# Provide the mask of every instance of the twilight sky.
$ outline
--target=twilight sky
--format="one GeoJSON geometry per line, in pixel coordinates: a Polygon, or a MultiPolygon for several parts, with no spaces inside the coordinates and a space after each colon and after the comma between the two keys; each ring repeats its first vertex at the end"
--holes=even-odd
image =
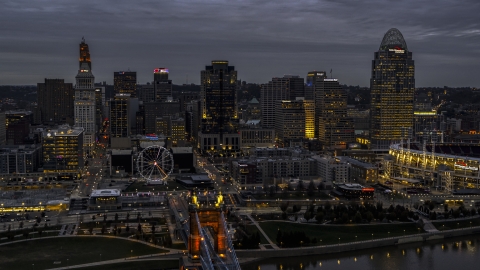
{"type": "Polygon", "coordinates": [[[199,83],[201,70],[214,59],[228,60],[238,71],[239,78],[248,82],[265,83],[272,78],[290,74],[305,77],[309,70],[333,70],[333,75],[343,84],[369,86],[371,61],[385,33],[393,26],[401,31],[414,58],[416,67],[416,86],[465,86],[480,87],[480,1],[476,0],[293,0],[154,0],[2,0],[0,12],[0,84],[36,84],[46,78],[63,78],[67,82],[73,82],[78,69],[78,47],[83,35],[90,46],[92,69],[97,81],[113,82],[113,71],[126,70],[137,71],[138,82],[143,83],[153,80],[152,70],[156,67],[168,67],[174,84],[192,83],[199,83]]]}

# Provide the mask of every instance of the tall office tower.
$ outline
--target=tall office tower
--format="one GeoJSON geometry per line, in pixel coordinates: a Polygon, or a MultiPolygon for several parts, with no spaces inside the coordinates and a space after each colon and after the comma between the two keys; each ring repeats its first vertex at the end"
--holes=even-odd
{"type": "Polygon", "coordinates": [[[303,139],[307,138],[309,139],[314,137],[314,119],[315,109],[313,100],[305,100],[301,98],[297,98],[296,100],[289,100],[277,101],[276,108],[276,118],[275,134],[280,145],[284,146],[293,140],[303,139]]]}
{"type": "Polygon", "coordinates": [[[387,149],[392,142],[401,140],[402,134],[402,130],[413,127],[413,111],[415,86],[414,67],[414,62],[412,59],[412,53],[408,50],[407,45],[402,35],[399,30],[392,28],[384,36],[379,49],[374,55],[374,59],[372,62],[372,74],[370,82],[371,92],[371,108],[370,112],[371,116],[370,130],[371,148],[378,149],[387,149]]]}
{"type": "Polygon", "coordinates": [[[172,97],[172,81],[168,79],[169,71],[167,68],[158,68],[154,69],[154,82],[155,100],[158,101],[166,101],[168,97],[172,97]]]}
{"type": "Polygon", "coordinates": [[[137,94],[139,101],[146,102],[154,102],[155,100],[155,91],[154,84],[146,83],[148,84],[137,85],[138,95],[137,94]]]}
{"type": "Polygon", "coordinates": [[[110,133],[111,138],[129,137],[130,131],[130,119],[129,115],[130,109],[130,94],[123,93],[125,94],[117,94],[114,99],[110,101],[110,129],[111,135],[110,133]]]}
{"type": "Polygon", "coordinates": [[[197,145],[200,143],[198,135],[200,134],[201,113],[201,104],[200,100],[194,100],[190,102],[192,103],[191,117],[191,134],[190,132],[191,137],[190,139],[193,143],[193,145],[197,145]]]}
{"type": "Polygon", "coordinates": [[[76,78],[75,92],[74,109],[74,123],[76,127],[82,127],[84,130],[84,148],[88,155],[93,150],[95,139],[95,134],[97,129],[96,122],[97,118],[95,89],[95,79],[92,72],[90,54],[88,44],[85,43],[85,39],[83,37],[80,44],[79,59],[79,69],[76,78]]]}
{"type": "Polygon", "coordinates": [[[165,116],[163,117],[157,117],[155,120],[155,133],[159,135],[160,134],[161,134],[165,136],[170,136],[171,134],[171,116],[165,116]]]}
{"type": "Polygon", "coordinates": [[[305,89],[304,78],[302,78],[296,75],[284,75],[283,79],[284,78],[289,80],[288,81],[290,92],[290,96],[289,100],[294,100],[301,97],[304,98],[305,96],[305,89]]]}
{"type": "Polygon", "coordinates": [[[101,129],[103,124],[104,116],[105,115],[104,110],[106,102],[105,93],[105,87],[97,87],[99,86],[95,87],[95,111],[96,132],[100,132],[101,129]]]}
{"type": "Polygon", "coordinates": [[[6,145],[6,129],[8,125],[6,122],[6,116],[5,112],[0,112],[0,146],[2,146],[6,145]]]}
{"type": "Polygon", "coordinates": [[[306,78],[305,93],[305,99],[308,100],[315,100],[315,85],[318,78],[327,78],[326,73],[325,71],[309,71],[306,78]]]}
{"type": "Polygon", "coordinates": [[[137,79],[136,72],[126,71],[121,71],[119,72],[114,72],[114,93],[117,94],[130,94],[131,97],[136,97],[137,95],[136,90],[137,92],[137,79]]]}
{"type": "Polygon", "coordinates": [[[155,119],[158,117],[168,116],[172,116],[176,114],[181,113],[178,101],[174,101],[170,99],[169,101],[157,102],[149,102],[143,103],[144,111],[144,125],[145,133],[147,134],[151,133],[155,133],[155,119]]]}
{"type": "Polygon", "coordinates": [[[40,113],[40,118],[42,123],[52,122],[55,123],[68,123],[73,125],[74,113],[74,96],[73,85],[70,83],[65,83],[63,79],[45,79],[44,83],[37,83],[37,96],[38,108],[37,113],[40,113]]]}
{"type": "Polygon", "coordinates": [[[58,126],[58,129],[48,130],[44,131],[42,135],[43,139],[43,154],[44,172],[76,172],[84,166],[83,153],[83,128],[79,127],[71,128],[68,125],[58,126]]]}
{"type": "MultiPolygon", "coordinates": [[[[311,71],[307,73],[307,75],[305,89],[305,99],[308,100],[314,100],[316,103],[316,90],[315,86],[317,81],[320,81],[326,78],[327,78],[326,72],[324,71],[311,71]]],[[[318,130],[319,132],[318,126],[319,128],[319,117],[315,116],[315,121],[314,126],[315,124],[314,134],[315,132],[314,138],[318,138],[319,137],[318,130]]],[[[318,106],[315,105],[315,114],[318,114],[319,112],[317,108],[318,106]]]]}
{"type": "Polygon", "coordinates": [[[354,141],[354,129],[353,120],[347,116],[347,95],[344,89],[342,88],[337,79],[329,79],[319,76],[315,84],[315,94],[316,98],[315,103],[315,117],[318,118],[318,126],[315,127],[318,129],[318,138],[325,148],[346,148],[347,144],[354,141]]]}
{"type": "Polygon", "coordinates": [[[261,120],[262,127],[267,128],[275,128],[275,119],[276,105],[277,101],[282,100],[291,100],[296,98],[296,95],[300,95],[299,97],[303,96],[302,90],[304,86],[303,83],[303,78],[299,78],[298,76],[293,76],[287,75],[281,78],[274,77],[271,81],[266,84],[262,85],[260,96],[262,122],[261,120]]]}
{"type": "Polygon", "coordinates": [[[136,121],[136,133],[139,134],[146,134],[145,131],[145,108],[142,102],[140,102],[138,112],[136,112],[136,117],[135,115],[136,121]]]}
{"type": "Polygon", "coordinates": [[[185,146],[186,137],[185,134],[185,119],[183,118],[175,118],[171,120],[171,123],[170,134],[172,142],[172,146],[177,147],[181,147],[185,146]]]}
{"type": "Polygon", "coordinates": [[[205,68],[201,73],[201,130],[199,133],[199,146],[202,152],[211,152],[221,154],[225,152],[234,152],[239,150],[238,117],[236,85],[237,85],[237,71],[235,71],[234,66],[229,66],[227,61],[212,61],[212,65],[205,68]]]}

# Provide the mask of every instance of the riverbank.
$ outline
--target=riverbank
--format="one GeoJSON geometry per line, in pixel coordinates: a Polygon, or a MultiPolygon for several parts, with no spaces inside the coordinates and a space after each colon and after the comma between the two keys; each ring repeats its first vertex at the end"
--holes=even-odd
{"type": "Polygon", "coordinates": [[[465,228],[429,233],[424,233],[408,236],[392,237],[362,241],[358,241],[347,243],[342,243],[329,245],[309,247],[291,248],[252,250],[236,250],[235,252],[241,263],[250,263],[258,260],[267,258],[288,257],[329,254],[350,251],[375,248],[388,246],[392,246],[410,243],[421,242],[425,242],[447,238],[465,236],[475,234],[480,234],[480,226],[477,227],[465,228]]]}

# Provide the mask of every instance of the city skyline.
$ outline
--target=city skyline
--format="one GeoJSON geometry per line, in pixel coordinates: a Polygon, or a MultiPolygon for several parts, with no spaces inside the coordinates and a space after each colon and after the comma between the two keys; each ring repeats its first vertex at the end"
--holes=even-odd
{"type": "Polygon", "coordinates": [[[47,78],[59,78],[73,84],[75,78],[77,46],[81,37],[85,36],[95,62],[95,75],[98,82],[113,83],[112,71],[137,71],[139,83],[150,81],[153,69],[160,66],[170,68],[170,78],[176,84],[191,83],[200,84],[199,71],[213,59],[226,59],[239,71],[239,79],[256,83],[266,83],[273,77],[281,77],[287,74],[304,77],[312,70],[333,70],[333,77],[339,78],[345,84],[368,87],[371,59],[385,33],[391,28],[398,28],[408,42],[410,50],[416,53],[416,87],[433,86],[467,86],[478,87],[480,83],[474,71],[480,69],[478,59],[480,52],[475,45],[480,39],[480,24],[474,19],[480,8],[480,3],[465,1],[463,5],[456,3],[437,3],[410,1],[391,2],[362,1],[351,3],[320,1],[280,1],[259,3],[253,2],[208,1],[142,2],[133,6],[127,1],[103,2],[85,1],[79,3],[68,1],[37,2],[25,4],[20,1],[7,1],[0,12],[3,22],[0,32],[3,40],[0,46],[0,59],[4,62],[0,66],[0,84],[33,85],[47,78]]]}

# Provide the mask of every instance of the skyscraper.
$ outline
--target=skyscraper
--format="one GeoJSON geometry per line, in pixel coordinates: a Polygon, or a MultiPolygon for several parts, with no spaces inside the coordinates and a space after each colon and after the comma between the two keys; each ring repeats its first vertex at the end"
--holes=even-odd
{"type": "Polygon", "coordinates": [[[136,89],[136,85],[137,79],[136,72],[126,71],[122,71],[118,72],[114,72],[114,93],[117,94],[130,94],[130,97],[136,97],[136,89]]]}
{"type": "Polygon", "coordinates": [[[322,76],[318,76],[315,85],[315,108],[315,116],[318,122],[318,126],[315,127],[318,129],[318,139],[325,147],[338,148],[346,148],[348,142],[354,142],[354,129],[353,120],[347,117],[347,96],[345,90],[342,88],[337,79],[329,79],[322,76]]]}
{"type": "Polygon", "coordinates": [[[301,90],[299,90],[300,84],[303,88],[303,78],[299,78],[298,76],[288,76],[288,75],[281,78],[274,77],[271,81],[266,84],[262,85],[260,96],[262,121],[262,127],[267,128],[275,128],[275,121],[276,107],[277,101],[282,100],[288,100],[295,99],[295,95],[301,90]]]}
{"type": "Polygon", "coordinates": [[[414,67],[414,62],[412,59],[412,52],[409,51],[403,36],[399,30],[392,28],[384,36],[379,49],[374,55],[374,59],[372,62],[372,72],[370,84],[371,88],[371,119],[370,128],[371,148],[382,149],[388,148],[391,142],[400,140],[402,136],[402,130],[413,127],[413,111],[415,86],[414,67]]]}
{"type": "Polygon", "coordinates": [[[87,45],[83,37],[79,47],[80,48],[79,55],[79,69],[76,78],[75,92],[74,109],[74,122],[75,126],[84,128],[84,136],[83,141],[85,150],[88,154],[92,149],[95,141],[96,123],[96,111],[94,77],[91,67],[92,67],[91,62],[88,44],[87,45]]]}
{"type": "Polygon", "coordinates": [[[40,118],[42,123],[53,122],[53,123],[62,124],[66,123],[73,124],[74,112],[74,96],[73,85],[70,83],[65,83],[63,79],[45,79],[44,83],[37,83],[37,94],[38,108],[37,112],[41,114],[40,118]]]}
{"type": "Polygon", "coordinates": [[[199,136],[199,146],[202,151],[215,152],[221,152],[225,151],[232,152],[239,150],[238,117],[236,86],[237,84],[237,72],[233,66],[229,66],[227,61],[219,60],[221,61],[212,61],[212,66],[206,66],[205,70],[201,71],[201,129],[199,136]]]}
{"type": "Polygon", "coordinates": [[[296,100],[289,100],[277,101],[276,108],[276,120],[275,133],[280,144],[284,146],[292,140],[305,139],[309,139],[314,137],[314,119],[315,109],[313,100],[305,100],[301,98],[297,98],[296,100]]]}
{"type": "Polygon", "coordinates": [[[172,81],[168,79],[169,71],[167,68],[157,68],[155,69],[154,70],[154,85],[155,97],[155,101],[166,101],[167,97],[171,97],[172,95],[172,81]]]}
{"type": "Polygon", "coordinates": [[[130,133],[130,119],[129,115],[130,111],[130,94],[117,94],[114,99],[110,101],[110,126],[111,138],[129,137],[130,133]]]}
{"type": "Polygon", "coordinates": [[[327,78],[326,73],[325,71],[310,71],[307,75],[305,89],[305,99],[308,100],[314,100],[316,105],[315,106],[315,121],[314,125],[315,125],[314,133],[315,133],[314,137],[318,139],[319,137],[319,122],[320,108],[318,103],[317,105],[316,90],[316,83],[321,81],[322,83],[323,79],[327,78]]]}
{"type": "Polygon", "coordinates": [[[317,78],[321,77],[322,78],[326,78],[326,72],[324,71],[309,71],[307,75],[305,89],[304,94],[304,98],[307,100],[315,100],[315,86],[317,79],[317,78]]]}

